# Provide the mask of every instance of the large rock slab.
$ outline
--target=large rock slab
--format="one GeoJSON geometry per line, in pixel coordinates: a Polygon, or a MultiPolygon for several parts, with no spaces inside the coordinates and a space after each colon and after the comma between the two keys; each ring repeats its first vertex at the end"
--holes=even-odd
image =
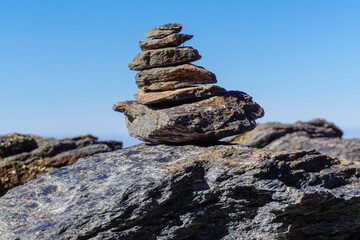
{"type": "Polygon", "coordinates": [[[188,87],[173,90],[154,92],[145,92],[140,90],[134,95],[139,103],[148,105],[157,103],[172,102],[176,102],[188,100],[200,100],[204,98],[208,98],[214,96],[224,95],[226,92],[226,90],[220,87],[213,85],[200,85],[202,86],[188,87]]]}
{"type": "Polygon", "coordinates": [[[139,45],[142,51],[156,49],[167,47],[176,47],[189,40],[194,36],[191,35],[175,33],[160,39],[156,39],[139,41],[139,45]]]}
{"type": "Polygon", "coordinates": [[[261,239],[265,240],[292,239],[360,239],[360,208],[359,165],[355,165],[348,161],[332,158],[314,151],[301,151],[293,153],[273,153],[257,149],[248,149],[238,145],[223,145],[204,147],[187,145],[183,146],[149,145],[141,144],[125,149],[96,155],[80,160],[75,164],[43,175],[25,185],[12,189],[4,196],[0,198],[0,235],[2,240],[24,239],[28,240],[67,239],[129,239],[145,240],[168,239],[197,239],[201,240],[216,239],[228,240],[239,239],[261,239]]]}
{"type": "Polygon", "coordinates": [[[155,91],[170,90],[193,85],[200,84],[216,83],[217,82],[215,74],[209,71],[204,68],[190,64],[182,64],[182,65],[167,67],[155,68],[144,70],[135,76],[137,86],[141,90],[146,92],[149,91],[155,91]]]}
{"type": "Polygon", "coordinates": [[[146,38],[158,38],[165,37],[171,34],[180,32],[182,28],[182,24],[166,24],[161,26],[155,27],[149,30],[145,35],[146,38]]]}
{"type": "Polygon", "coordinates": [[[181,102],[173,106],[169,104],[160,105],[156,107],[150,107],[139,103],[135,101],[129,101],[116,103],[113,108],[116,111],[123,112],[126,117],[126,124],[130,135],[143,141],[151,143],[186,143],[193,142],[197,143],[206,142],[213,142],[225,137],[248,131],[252,129],[256,126],[255,119],[262,117],[264,115],[264,111],[257,103],[253,102],[251,97],[244,92],[231,91],[222,96],[217,96],[207,99],[195,102],[182,104],[181,102]]]}
{"type": "Polygon", "coordinates": [[[230,139],[229,142],[260,148],[263,148],[275,152],[283,151],[310,150],[314,149],[320,152],[334,157],[347,159],[353,161],[360,161],[360,139],[356,138],[352,139],[342,139],[342,130],[334,124],[321,119],[317,119],[307,122],[298,122],[294,124],[270,123],[260,124],[253,130],[230,139]]]}
{"type": "Polygon", "coordinates": [[[201,57],[198,52],[198,51],[190,47],[170,47],[168,48],[159,49],[153,50],[143,51],[138,54],[128,65],[131,70],[141,71],[142,70],[147,69],[164,66],[170,66],[188,63],[195,61],[200,59],[201,57]]]}
{"type": "Polygon", "coordinates": [[[97,141],[97,138],[91,135],[87,135],[58,140],[53,138],[46,138],[33,135],[11,134],[9,136],[15,137],[16,141],[12,141],[13,148],[19,150],[18,152],[6,157],[0,157],[0,196],[4,195],[11,188],[24,184],[46,172],[52,171],[58,168],[75,163],[79,158],[89,156],[101,152],[113,151],[122,147],[122,143],[114,141],[97,141]],[[36,148],[28,148],[28,145],[24,145],[24,141],[20,141],[17,139],[25,139],[34,141],[36,148]]]}

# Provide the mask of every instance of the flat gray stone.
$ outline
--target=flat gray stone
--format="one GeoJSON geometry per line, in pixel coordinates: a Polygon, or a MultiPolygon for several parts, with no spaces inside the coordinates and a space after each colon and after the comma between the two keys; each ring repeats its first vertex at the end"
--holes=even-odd
{"type": "Polygon", "coordinates": [[[139,90],[147,92],[150,91],[157,91],[170,90],[193,85],[202,84],[216,83],[217,82],[215,74],[209,71],[204,68],[190,64],[183,64],[176,66],[155,68],[144,70],[135,76],[137,87],[138,85],[139,90]]]}
{"type": "Polygon", "coordinates": [[[132,70],[140,71],[146,69],[165,66],[171,66],[178,65],[195,61],[199,60],[201,57],[196,49],[189,47],[171,47],[167,48],[159,49],[144,51],[140,52],[127,66],[132,70]]]}

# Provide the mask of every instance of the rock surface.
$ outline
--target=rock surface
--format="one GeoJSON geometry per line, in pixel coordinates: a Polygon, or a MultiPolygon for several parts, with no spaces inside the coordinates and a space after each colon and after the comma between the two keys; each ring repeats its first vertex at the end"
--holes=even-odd
{"type": "Polygon", "coordinates": [[[12,189],[4,196],[0,198],[0,234],[3,240],[80,239],[131,239],[144,240],[167,239],[197,239],[201,240],[214,239],[230,240],[237,239],[261,239],[265,240],[292,239],[360,239],[360,210],[359,165],[343,160],[332,158],[314,151],[301,151],[293,153],[272,153],[257,149],[248,149],[239,145],[221,145],[209,147],[190,146],[168,146],[164,145],[150,146],[140,144],[129,148],[112,152],[99,154],[80,160],[75,164],[43,175],[25,185],[12,189]]]}
{"type": "Polygon", "coordinates": [[[156,49],[167,47],[176,47],[189,40],[194,36],[191,35],[175,33],[160,39],[144,40],[139,42],[139,45],[142,51],[156,49]]]}
{"type": "Polygon", "coordinates": [[[171,102],[176,102],[188,100],[198,100],[214,96],[225,95],[226,90],[220,87],[213,85],[200,85],[202,86],[188,87],[172,90],[157,92],[145,92],[140,90],[134,95],[138,102],[146,105],[158,103],[171,102]]]}
{"type": "Polygon", "coordinates": [[[113,108],[116,111],[123,112],[126,117],[126,124],[130,135],[143,141],[157,144],[160,143],[166,143],[213,142],[230,135],[241,133],[251,130],[256,126],[255,119],[262,117],[264,113],[263,109],[257,104],[253,102],[251,97],[245,93],[236,91],[229,91],[223,96],[216,96],[204,100],[188,103],[179,103],[173,106],[167,104],[151,107],[132,101],[120,102],[115,104],[113,108]]]}
{"type": "Polygon", "coordinates": [[[272,122],[263,124],[259,124],[255,129],[244,134],[229,139],[229,143],[238,143],[249,146],[258,148],[263,147],[267,145],[273,141],[284,136],[288,134],[295,133],[307,134],[310,138],[321,137],[330,137],[328,138],[340,137],[343,135],[342,131],[334,124],[326,121],[322,119],[315,119],[307,122],[303,122],[299,121],[294,124],[284,124],[277,122],[272,122]]]}
{"type": "Polygon", "coordinates": [[[143,91],[157,91],[170,90],[193,85],[200,84],[216,83],[217,82],[215,74],[201,67],[196,66],[191,64],[184,64],[176,66],[168,67],[156,68],[145,70],[137,74],[135,77],[138,88],[143,91]]]}
{"type": "Polygon", "coordinates": [[[150,29],[145,35],[146,38],[153,38],[151,37],[158,38],[165,37],[171,34],[180,32],[182,28],[182,24],[166,24],[161,26],[160,26],[150,29]]]}
{"type": "Polygon", "coordinates": [[[141,70],[158,67],[167,66],[177,65],[191,62],[199,60],[201,57],[198,52],[198,51],[190,47],[170,47],[166,48],[144,51],[140,52],[128,65],[131,70],[141,71],[141,70]]]}
{"type": "Polygon", "coordinates": [[[229,139],[229,142],[236,143],[253,147],[262,148],[275,152],[284,151],[309,150],[314,149],[322,153],[339,158],[345,158],[354,161],[360,161],[360,139],[342,139],[342,131],[334,124],[321,119],[316,119],[308,122],[298,122],[294,124],[268,123],[264,124],[260,124],[253,130],[239,136],[229,139]]]}
{"type": "Polygon", "coordinates": [[[263,148],[275,152],[287,150],[287,151],[304,150],[310,150],[314,149],[320,152],[328,155],[333,157],[342,158],[353,161],[360,161],[360,139],[356,138],[352,139],[330,138],[311,138],[305,134],[297,133],[293,133],[287,135],[272,142],[263,148]]]}
{"type": "Polygon", "coordinates": [[[36,148],[37,147],[37,143],[36,142],[32,137],[15,133],[11,133],[3,136],[0,136],[0,158],[2,158],[16,154],[17,154],[30,151],[36,148]]]}
{"type": "Polygon", "coordinates": [[[33,135],[9,134],[10,135],[3,136],[2,139],[16,139],[16,141],[11,141],[13,149],[18,149],[10,156],[4,157],[0,157],[0,196],[4,195],[9,189],[23,184],[37,177],[42,174],[64,166],[74,164],[79,158],[92,155],[96,153],[110,151],[122,148],[122,143],[114,141],[97,141],[97,138],[91,135],[79,136],[79,137],[57,140],[53,138],[45,138],[33,135]],[[26,139],[26,141],[33,143],[29,149],[29,145],[24,145],[24,141],[18,139],[26,139]]]}

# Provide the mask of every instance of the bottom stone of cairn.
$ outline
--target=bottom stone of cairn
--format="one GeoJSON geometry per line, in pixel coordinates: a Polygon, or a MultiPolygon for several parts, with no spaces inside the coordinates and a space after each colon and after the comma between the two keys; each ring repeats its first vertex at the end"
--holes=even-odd
{"type": "Polygon", "coordinates": [[[136,101],[128,101],[115,103],[113,110],[124,113],[126,117],[126,124],[130,135],[143,141],[156,144],[163,143],[173,144],[182,143],[200,143],[213,142],[225,137],[246,132],[256,127],[255,119],[262,117],[264,115],[264,111],[257,103],[253,102],[251,97],[244,92],[234,91],[230,91],[222,96],[216,96],[196,102],[188,103],[165,108],[148,106],[141,104],[136,101]]]}

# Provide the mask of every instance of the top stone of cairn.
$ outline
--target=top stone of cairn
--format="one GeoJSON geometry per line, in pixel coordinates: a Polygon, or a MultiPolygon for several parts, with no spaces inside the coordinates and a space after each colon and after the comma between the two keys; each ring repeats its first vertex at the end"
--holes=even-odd
{"type": "Polygon", "coordinates": [[[155,27],[149,30],[145,35],[146,38],[160,38],[165,37],[171,34],[180,32],[182,28],[182,24],[169,24],[171,23],[156,27],[155,27]]]}

